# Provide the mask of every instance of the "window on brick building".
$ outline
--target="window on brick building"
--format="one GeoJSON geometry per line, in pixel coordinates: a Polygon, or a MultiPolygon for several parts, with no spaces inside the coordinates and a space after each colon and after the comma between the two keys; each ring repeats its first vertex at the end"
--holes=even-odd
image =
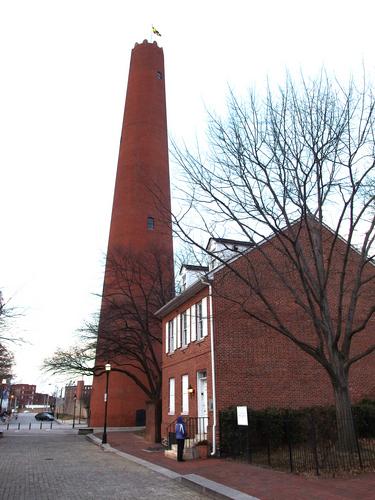
{"type": "Polygon", "coordinates": [[[187,311],[184,311],[181,315],[181,332],[182,342],[182,346],[187,346],[188,342],[188,322],[187,311]]]}
{"type": "Polygon", "coordinates": [[[154,230],[155,226],[155,221],[153,217],[149,216],[148,218],[147,216],[147,229],[150,230],[154,230]]]}
{"type": "Polygon", "coordinates": [[[174,415],[175,413],[175,380],[174,378],[170,378],[169,381],[169,403],[168,414],[170,415],[174,415]]]}
{"type": "Polygon", "coordinates": [[[189,403],[188,382],[188,375],[183,375],[181,379],[182,397],[182,413],[187,414],[189,413],[189,403]]]}
{"type": "Polygon", "coordinates": [[[203,337],[203,322],[202,305],[202,301],[196,304],[195,309],[196,328],[196,332],[197,340],[202,339],[203,337]]]}
{"type": "Polygon", "coordinates": [[[174,327],[173,320],[172,320],[168,322],[168,352],[170,352],[170,353],[174,351],[174,345],[175,341],[174,336],[174,327]]]}

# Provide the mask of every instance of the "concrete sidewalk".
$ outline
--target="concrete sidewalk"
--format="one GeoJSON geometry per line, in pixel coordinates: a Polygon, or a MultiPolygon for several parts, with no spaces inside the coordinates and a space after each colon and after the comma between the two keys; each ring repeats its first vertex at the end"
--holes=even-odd
{"type": "MultiPolygon", "coordinates": [[[[241,499],[282,500],[341,500],[345,499],[360,500],[373,500],[375,496],[375,473],[366,473],[343,479],[321,478],[315,477],[309,478],[259,467],[226,459],[212,458],[205,460],[198,460],[179,462],[164,457],[164,452],[160,445],[147,442],[140,433],[118,431],[114,432],[109,431],[107,438],[108,444],[102,447],[107,451],[111,451],[159,472],[169,477],[181,480],[200,491],[219,498],[241,499]]],[[[101,444],[101,434],[87,436],[97,444],[101,444]]]]}

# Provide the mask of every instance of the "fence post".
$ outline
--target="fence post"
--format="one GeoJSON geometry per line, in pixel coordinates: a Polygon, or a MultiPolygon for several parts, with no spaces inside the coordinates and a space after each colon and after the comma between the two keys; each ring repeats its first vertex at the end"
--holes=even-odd
{"type": "Polygon", "coordinates": [[[293,472],[294,467],[293,466],[292,446],[290,438],[289,427],[289,423],[288,416],[284,421],[284,423],[286,435],[288,446],[289,452],[290,472],[293,472]]]}
{"type": "Polygon", "coordinates": [[[319,465],[318,455],[317,446],[317,442],[316,429],[315,422],[313,414],[310,414],[310,420],[312,436],[313,449],[314,459],[315,461],[316,475],[320,476],[319,465]]]}
{"type": "Polygon", "coordinates": [[[361,453],[359,444],[357,428],[355,420],[354,422],[354,429],[356,444],[358,455],[359,460],[360,468],[363,469],[363,465],[361,453]]]}
{"type": "Polygon", "coordinates": [[[219,416],[219,435],[220,451],[220,455],[218,456],[221,456],[221,451],[223,447],[223,431],[222,426],[223,428],[223,421],[222,414],[220,411],[219,416]]]}
{"type": "Polygon", "coordinates": [[[252,455],[250,443],[250,438],[249,434],[250,434],[249,430],[249,426],[247,426],[246,428],[245,426],[247,437],[246,441],[247,445],[247,459],[249,463],[252,463],[252,455]]]}

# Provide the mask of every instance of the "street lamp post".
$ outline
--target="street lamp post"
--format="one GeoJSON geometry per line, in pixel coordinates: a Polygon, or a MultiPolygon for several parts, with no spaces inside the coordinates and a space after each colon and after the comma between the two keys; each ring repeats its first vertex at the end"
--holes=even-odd
{"type": "Polygon", "coordinates": [[[102,444],[106,444],[107,442],[107,416],[108,396],[109,376],[109,374],[111,370],[111,366],[109,362],[105,365],[106,377],[106,390],[104,396],[105,407],[104,418],[104,427],[102,439],[102,444]]]}
{"type": "Polygon", "coordinates": [[[73,415],[73,423],[72,427],[73,429],[75,428],[75,424],[76,408],[76,401],[77,397],[75,393],[73,397],[74,402],[73,415]]]}
{"type": "Polygon", "coordinates": [[[13,401],[15,396],[12,393],[9,398],[8,408],[9,407],[8,413],[11,414],[12,412],[12,407],[13,401]]]}
{"type": "Polygon", "coordinates": [[[4,386],[7,382],[6,378],[2,379],[1,386],[1,395],[0,410],[0,414],[2,414],[3,400],[4,390],[4,386]]]}

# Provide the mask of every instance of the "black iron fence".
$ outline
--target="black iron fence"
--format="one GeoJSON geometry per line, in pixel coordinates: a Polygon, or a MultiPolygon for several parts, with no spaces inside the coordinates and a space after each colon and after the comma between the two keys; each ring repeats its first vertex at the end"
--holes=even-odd
{"type": "MultiPolygon", "coordinates": [[[[184,417],[185,426],[187,431],[187,439],[195,441],[196,443],[202,441],[206,441],[208,436],[208,417],[184,417]]],[[[167,437],[168,441],[167,446],[170,448],[172,444],[176,444],[176,435],[175,431],[176,423],[177,419],[167,426],[167,437]]]]}
{"type": "Polygon", "coordinates": [[[290,414],[286,411],[283,415],[273,413],[260,415],[249,411],[248,420],[249,426],[238,426],[235,411],[225,411],[220,416],[220,456],[245,460],[253,464],[269,466],[273,468],[295,472],[313,471],[318,475],[324,472],[332,473],[340,470],[367,469],[372,470],[375,466],[375,415],[367,416],[365,420],[358,415],[354,417],[354,421],[345,421],[341,420],[338,426],[334,415],[321,415],[307,412],[290,414]]]}

